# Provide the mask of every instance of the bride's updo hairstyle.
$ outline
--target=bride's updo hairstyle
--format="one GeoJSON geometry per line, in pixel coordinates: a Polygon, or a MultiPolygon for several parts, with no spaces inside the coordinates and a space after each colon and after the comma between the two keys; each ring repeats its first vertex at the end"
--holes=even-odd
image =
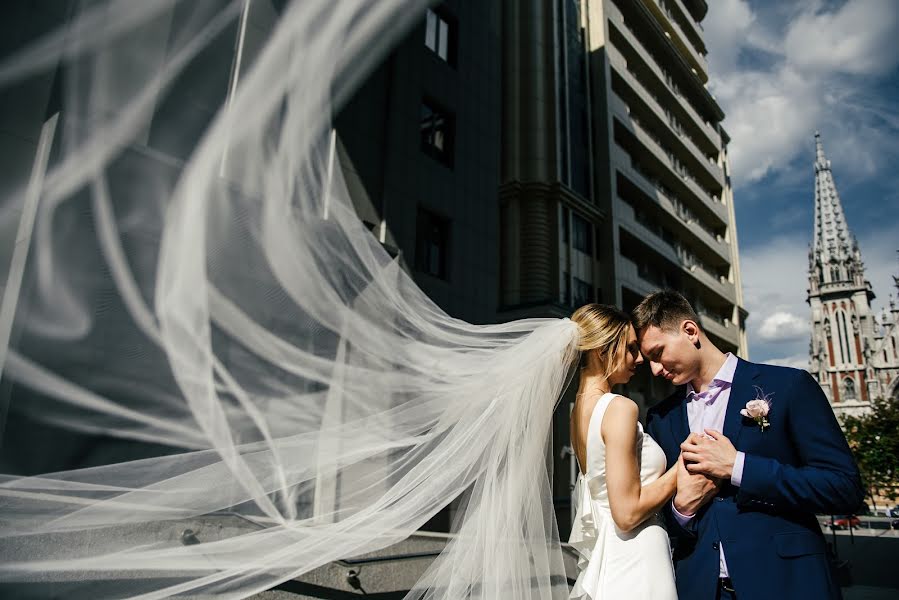
{"type": "Polygon", "coordinates": [[[586,366],[588,353],[596,351],[603,367],[603,373],[607,379],[625,360],[628,332],[631,322],[628,314],[612,305],[591,303],[581,306],[572,314],[571,319],[578,327],[579,337],[577,349],[581,352],[581,367],[586,366]]]}

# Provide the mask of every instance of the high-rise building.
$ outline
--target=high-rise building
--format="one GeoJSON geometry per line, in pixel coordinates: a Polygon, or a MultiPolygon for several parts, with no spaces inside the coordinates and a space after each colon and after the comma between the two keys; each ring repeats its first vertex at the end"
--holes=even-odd
{"type": "Polygon", "coordinates": [[[594,77],[593,107],[598,164],[597,180],[598,198],[610,217],[600,247],[603,288],[609,290],[608,299],[629,309],[646,293],[661,286],[681,290],[693,304],[710,339],[723,350],[746,355],[747,350],[734,209],[727,154],[728,137],[721,125],[723,112],[707,88],[708,74],[701,22],[707,10],[705,1],[657,0],[614,0],[589,4],[588,22],[594,77]]]}
{"type": "Polygon", "coordinates": [[[838,416],[859,414],[868,410],[874,398],[899,395],[899,307],[891,300],[890,309],[879,322],[870,304],[875,295],[870,282],[865,279],[865,269],[857,241],[850,231],[835,184],[830,162],[825,156],[820,136],[816,133],[814,240],[809,253],[809,277],[808,300],[812,315],[812,331],[810,343],[811,371],[821,386],[838,416]]]}

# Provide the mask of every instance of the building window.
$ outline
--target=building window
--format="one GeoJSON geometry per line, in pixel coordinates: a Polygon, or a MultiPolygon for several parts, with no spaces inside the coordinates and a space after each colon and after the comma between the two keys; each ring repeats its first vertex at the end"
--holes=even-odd
{"type": "Polygon", "coordinates": [[[842,391],[843,399],[847,401],[856,400],[856,388],[854,380],[850,377],[846,377],[843,381],[843,389],[842,391]]]}
{"type": "Polygon", "coordinates": [[[455,61],[455,22],[447,15],[444,12],[428,9],[426,18],[425,41],[426,47],[448,64],[454,65],[455,61]]]}
{"type": "Polygon", "coordinates": [[[446,280],[447,276],[447,259],[449,240],[449,220],[424,209],[418,209],[415,266],[418,271],[446,280]]]}
{"type": "Polygon", "coordinates": [[[841,311],[837,313],[838,329],[838,334],[840,347],[843,360],[844,363],[852,363],[851,348],[846,323],[845,313],[841,311]]]}
{"type": "Polygon", "coordinates": [[[573,292],[572,305],[578,307],[592,302],[592,285],[576,277],[573,277],[573,292]]]}
{"type": "Polygon", "coordinates": [[[454,133],[454,117],[448,112],[435,107],[431,102],[423,101],[421,107],[421,114],[420,129],[422,150],[426,153],[449,166],[452,164],[454,133]]]}
{"type": "Polygon", "coordinates": [[[593,227],[591,223],[576,213],[572,213],[572,244],[575,249],[585,253],[592,256],[593,238],[593,227]]]}

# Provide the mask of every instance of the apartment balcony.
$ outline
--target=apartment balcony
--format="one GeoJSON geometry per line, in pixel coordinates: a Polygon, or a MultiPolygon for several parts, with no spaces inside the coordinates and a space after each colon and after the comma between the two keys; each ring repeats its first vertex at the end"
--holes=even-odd
{"type": "Polygon", "coordinates": [[[701,186],[698,183],[694,178],[687,175],[679,177],[683,183],[694,195],[702,200],[720,219],[724,223],[728,223],[728,217],[726,208],[720,196],[714,196],[701,186]]]}
{"type": "Polygon", "coordinates": [[[672,130],[673,136],[677,139],[678,147],[683,156],[689,156],[690,160],[700,165],[703,178],[723,189],[725,183],[723,169],[698,148],[694,141],[686,134],[674,131],[668,116],[662,107],[659,99],[642,84],[635,74],[627,66],[627,60],[615,47],[609,47],[610,62],[621,79],[630,87],[637,102],[643,103],[643,111],[651,113],[665,128],[672,130]],[[623,63],[624,69],[620,70],[623,63]]]}
{"type": "Polygon", "coordinates": [[[708,4],[707,0],[680,0],[681,5],[685,7],[694,19],[697,26],[700,30],[704,31],[704,28],[701,22],[707,15],[708,11],[708,4]]]}
{"type": "Polygon", "coordinates": [[[693,45],[676,20],[672,18],[658,0],[642,0],[642,3],[656,19],[663,28],[665,35],[691,66],[691,70],[695,73],[703,84],[708,84],[708,66],[706,58],[693,45]]]}
{"type": "MultiPolygon", "coordinates": [[[[692,196],[694,200],[688,204],[696,207],[701,206],[702,210],[696,211],[709,220],[724,226],[728,226],[728,216],[726,208],[722,202],[709,194],[690,177],[682,175],[677,171],[666,149],[630,115],[627,105],[619,97],[616,102],[610,102],[613,116],[620,124],[624,126],[643,148],[647,150],[657,162],[665,167],[669,172],[669,178],[679,182],[681,189],[687,191],[687,196],[692,196]]],[[[617,98],[613,93],[609,96],[617,98]]]]}
{"type": "Polygon", "coordinates": [[[730,304],[736,304],[736,293],[735,286],[723,278],[716,277],[697,264],[690,265],[684,262],[675,248],[653,231],[635,220],[631,211],[630,218],[617,219],[617,224],[634,238],[652,249],[666,260],[673,266],[692,279],[694,283],[716,294],[720,298],[730,304]]]}
{"type": "Polygon", "coordinates": [[[736,304],[736,290],[735,285],[722,276],[718,276],[708,271],[703,267],[695,264],[693,267],[685,267],[693,276],[697,280],[702,283],[708,288],[713,290],[721,297],[725,299],[731,304],[736,304]]]}
{"type": "Polygon", "coordinates": [[[681,0],[668,0],[677,6],[686,24],[681,26],[686,28],[687,35],[690,36],[691,40],[700,40],[700,44],[705,48],[704,39],[704,30],[701,24],[695,20],[690,12],[686,7],[681,0]]]}
{"type": "Polygon", "coordinates": [[[615,199],[615,206],[616,222],[626,230],[634,237],[638,239],[643,243],[650,246],[663,255],[671,262],[675,264],[679,264],[679,260],[677,256],[675,247],[668,241],[664,239],[655,231],[649,227],[638,221],[631,206],[619,199],[615,199]]]}
{"type": "Polygon", "coordinates": [[[637,293],[644,296],[649,294],[665,286],[663,282],[650,281],[644,278],[640,275],[638,265],[629,259],[619,254],[615,259],[615,272],[617,282],[625,285],[637,293]]]}
{"type": "Polygon", "coordinates": [[[631,29],[620,10],[611,3],[607,3],[606,6],[610,21],[631,47],[632,51],[638,55],[645,65],[647,70],[651,71],[656,78],[658,83],[667,90],[673,103],[678,105],[691,121],[694,126],[705,136],[707,142],[716,150],[721,148],[722,142],[719,132],[703,118],[688,100],[670,87],[664,70],[657,62],[654,56],[643,46],[638,37],[631,29]]]}
{"type": "MultiPolygon", "coordinates": [[[[697,220],[686,217],[678,210],[674,201],[658,190],[638,172],[628,166],[618,164],[615,160],[615,170],[619,172],[638,188],[642,193],[655,200],[655,204],[662,208],[665,219],[677,224],[676,231],[688,237],[694,244],[700,247],[702,251],[712,255],[720,261],[730,264],[732,259],[730,249],[730,245],[723,240],[707,231],[697,220]]],[[[634,220],[633,207],[623,199],[619,189],[619,197],[615,201],[615,214],[623,214],[634,220]]]]}
{"type": "MultiPolygon", "coordinates": [[[[646,173],[641,170],[634,163],[627,151],[616,145],[612,147],[611,158],[611,164],[613,169],[625,177],[642,193],[664,209],[668,213],[688,227],[696,238],[720,256],[730,262],[729,244],[721,237],[712,233],[702,219],[692,210],[687,215],[683,209],[684,203],[677,198],[669,195],[669,191],[662,187],[646,173]]],[[[714,221],[718,215],[712,215],[714,221]]],[[[709,217],[708,210],[704,216],[709,217]]]]}
{"type": "Polygon", "coordinates": [[[729,243],[725,242],[722,236],[712,234],[704,227],[695,220],[682,217],[674,207],[674,215],[683,222],[689,231],[702,243],[704,247],[710,249],[717,256],[730,264],[732,259],[729,243]]]}
{"type": "MultiPolygon", "coordinates": [[[[618,99],[614,106],[610,103],[613,116],[622,125],[651,153],[657,162],[665,166],[670,172],[671,178],[680,179],[680,175],[676,171],[668,152],[656,138],[640,125],[627,103],[613,92],[610,91],[609,95],[618,99]]],[[[706,198],[699,195],[696,200],[700,202],[705,202],[706,198]]]]}
{"type": "Polygon", "coordinates": [[[608,96],[608,102],[611,114],[617,116],[618,116],[620,120],[630,120],[630,109],[626,102],[615,93],[609,89],[608,96]]]}
{"type": "Polygon", "coordinates": [[[698,315],[700,318],[700,325],[706,333],[739,348],[740,346],[740,334],[739,327],[730,320],[721,318],[708,312],[699,310],[698,315]]]}

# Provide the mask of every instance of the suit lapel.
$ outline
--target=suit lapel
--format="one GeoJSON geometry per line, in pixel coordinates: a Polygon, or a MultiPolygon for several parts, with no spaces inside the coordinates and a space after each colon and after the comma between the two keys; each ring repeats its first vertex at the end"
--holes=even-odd
{"type": "Polygon", "coordinates": [[[677,407],[674,410],[669,420],[673,437],[675,442],[675,457],[680,453],[680,444],[686,439],[690,432],[685,399],[686,391],[686,387],[679,387],[675,397],[679,398],[677,407]]]}
{"type": "Polygon", "coordinates": [[[723,432],[725,436],[729,438],[732,444],[736,447],[740,435],[744,427],[742,422],[743,418],[740,412],[749,400],[755,398],[754,386],[759,375],[759,371],[753,363],[738,359],[738,364],[736,368],[726,411],[723,432]]]}

